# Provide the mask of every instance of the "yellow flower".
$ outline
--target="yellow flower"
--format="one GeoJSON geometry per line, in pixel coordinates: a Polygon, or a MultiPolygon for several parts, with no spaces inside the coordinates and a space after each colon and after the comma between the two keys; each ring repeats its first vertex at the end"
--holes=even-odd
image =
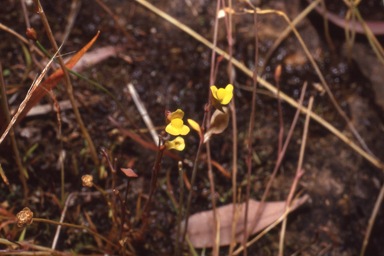
{"type": "Polygon", "coordinates": [[[179,109],[177,110],[169,115],[168,115],[167,119],[170,123],[166,126],[166,132],[170,134],[175,136],[180,135],[185,135],[189,133],[190,129],[185,125],[184,124],[182,119],[184,115],[184,112],[181,110],[179,109]]]}
{"type": "MultiPolygon", "coordinates": [[[[214,86],[211,86],[212,95],[221,105],[225,105],[229,103],[231,100],[233,96],[233,86],[230,84],[228,84],[225,89],[223,88],[217,89],[217,87],[213,85],[214,86]]],[[[214,103],[213,105],[215,105],[214,103]]]]}
{"type": "Polygon", "coordinates": [[[183,138],[179,136],[172,141],[167,141],[166,140],[165,145],[167,149],[167,150],[176,149],[174,150],[182,151],[185,147],[185,143],[183,138]]]}

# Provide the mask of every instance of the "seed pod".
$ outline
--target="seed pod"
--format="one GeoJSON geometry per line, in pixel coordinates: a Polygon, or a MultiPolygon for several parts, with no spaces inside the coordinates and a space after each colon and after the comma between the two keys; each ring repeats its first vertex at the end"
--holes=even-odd
{"type": "Polygon", "coordinates": [[[24,227],[24,226],[32,224],[33,220],[33,212],[27,207],[26,207],[16,215],[17,219],[17,226],[20,227],[24,227]]]}

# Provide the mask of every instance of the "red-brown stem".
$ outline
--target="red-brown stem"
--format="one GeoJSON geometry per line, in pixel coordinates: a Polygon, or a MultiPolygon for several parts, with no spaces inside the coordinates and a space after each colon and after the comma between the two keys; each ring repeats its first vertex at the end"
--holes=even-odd
{"type": "MultiPolygon", "coordinates": [[[[206,144],[207,151],[208,169],[208,177],[209,177],[213,211],[214,230],[212,240],[213,238],[213,249],[212,256],[218,256],[219,252],[219,245],[215,244],[217,233],[217,214],[215,198],[215,191],[214,184],[212,167],[211,163],[210,146],[209,140],[206,144]]],[[[218,25],[219,21],[218,19],[218,15],[220,8],[220,0],[217,0],[217,3],[215,15],[215,22],[214,31],[213,44],[211,60],[210,80],[209,85],[208,111],[206,111],[207,115],[207,120],[206,127],[208,131],[209,126],[209,122],[211,117],[211,111],[210,113],[211,106],[210,101],[211,93],[210,87],[213,86],[215,79],[215,61],[216,51],[217,39],[218,25]]],[[[218,67],[218,62],[217,65],[218,67]]]]}
{"type": "Polygon", "coordinates": [[[184,229],[182,237],[182,241],[181,243],[183,246],[185,239],[185,238],[187,231],[191,204],[193,192],[195,182],[197,171],[198,160],[199,160],[203,144],[204,144],[204,135],[205,129],[204,129],[207,117],[207,113],[209,110],[209,105],[207,104],[206,103],[205,110],[202,125],[200,128],[201,129],[200,138],[198,149],[196,153],[196,155],[193,167],[191,181],[191,186],[188,197],[186,212],[185,222],[184,229]]]}
{"type": "MultiPolygon", "coordinates": [[[[302,168],[303,161],[307,137],[310,118],[310,114],[312,109],[314,99],[312,95],[311,97],[308,106],[308,111],[306,117],[302,139],[299,158],[298,163],[296,174],[288,196],[286,202],[286,207],[288,208],[290,204],[297,186],[299,180],[302,176],[304,174],[304,170],[302,168]]],[[[284,240],[287,221],[287,218],[284,218],[282,225],[280,237],[280,241],[279,250],[278,256],[283,256],[284,246],[284,240]]]]}
{"type": "MultiPolygon", "coordinates": [[[[116,188],[116,171],[113,167],[110,161],[109,157],[107,153],[103,148],[101,151],[101,154],[105,157],[110,168],[112,173],[113,178],[112,181],[112,190],[114,191],[116,188]]],[[[117,220],[116,209],[116,194],[114,193],[111,207],[113,215],[114,215],[114,219],[117,220]]],[[[114,224],[117,225],[117,223],[114,224]]]]}
{"type": "Polygon", "coordinates": [[[298,101],[299,105],[296,111],[296,113],[291,125],[290,129],[288,133],[280,155],[278,157],[275,167],[268,183],[264,192],[257,211],[255,215],[249,230],[253,230],[257,223],[259,219],[261,211],[267,195],[274,179],[276,175],[284,156],[288,145],[289,143],[298,119],[300,113],[304,98],[307,85],[307,82],[305,82],[302,90],[299,102],[298,101]]]}
{"type": "MultiPolygon", "coordinates": [[[[231,111],[232,117],[232,131],[233,143],[232,152],[233,156],[232,173],[232,191],[233,217],[232,222],[231,233],[231,243],[229,249],[228,255],[231,255],[234,249],[235,243],[232,242],[235,238],[235,230],[237,222],[236,217],[237,203],[236,205],[237,190],[236,192],[237,182],[237,123],[235,101],[233,97],[229,105],[231,111]]],[[[233,42],[232,37],[232,0],[229,0],[228,10],[230,10],[227,15],[225,12],[225,22],[227,34],[229,60],[228,65],[228,73],[230,84],[234,83],[232,59],[233,42]]],[[[225,2],[226,1],[222,0],[223,9],[225,9],[225,2]]]]}
{"type": "Polygon", "coordinates": [[[147,229],[148,225],[148,220],[151,203],[153,195],[156,189],[157,185],[158,174],[160,173],[161,167],[161,162],[164,150],[165,150],[165,146],[161,144],[162,140],[162,136],[160,135],[159,135],[159,141],[156,159],[154,166],[152,169],[152,173],[150,186],[150,190],[149,194],[148,199],[144,207],[142,218],[142,222],[143,224],[139,240],[143,239],[147,229]]]}
{"type": "Polygon", "coordinates": [[[252,104],[252,108],[250,118],[249,134],[248,145],[248,152],[246,161],[248,169],[247,174],[246,202],[245,208],[244,229],[244,237],[243,242],[244,250],[243,255],[246,256],[247,254],[246,244],[248,239],[248,231],[247,227],[248,215],[249,202],[250,188],[250,179],[252,167],[252,159],[251,155],[252,153],[253,133],[255,124],[254,119],[256,108],[256,99],[257,79],[258,57],[258,38],[257,17],[257,13],[255,8],[254,15],[255,39],[255,68],[253,74],[253,83],[252,104]]]}
{"type": "Polygon", "coordinates": [[[123,239],[122,238],[123,231],[125,220],[125,204],[118,190],[114,189],[114,194],[119,198],[121,207],[121,224],[119,236],[119,240],[123,239]]]}
{"type": "Polygon", "coordinates": [[[180,188],[179,199],[179,214],[177,220],[177,238],[175,248],[175,256],[177,256],[181,255],[180,252],[180,239],[181,227],[181,223],[183,212],[183,203],[184,191],[183,172],[182,165],[182,161],[179,161],[178,163],[179,183],[180,188]]]}

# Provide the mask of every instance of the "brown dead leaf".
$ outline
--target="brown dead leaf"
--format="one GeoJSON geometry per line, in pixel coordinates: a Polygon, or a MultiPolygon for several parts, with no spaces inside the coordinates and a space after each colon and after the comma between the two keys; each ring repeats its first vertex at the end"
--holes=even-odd
{"type": "MultiPolygon", "coordinates": [[[[214,226],[213,215],[212,210],[196,213],[189,218],[187,235],[192,244],[195,248],[208,248],[213,246],[213,240],[212,242],[214,226]]],[[[265,202],[262,209],[259,221],[254,229],[249,234],[253,235],[267,227],[277,220],[285,213],[286,207],[286,201],[277,201],[275,202],[265,202]]],[[[217,212],[219,216],[220,224],[220,246],[225,246],[230,245],[231,237],[231,229],[233,218],[233,204],[229,204],[217,208],[217,212]]],[[[243,242],[243,232],[242,234],[245,212],[242,210],[245,209],[245,202],[239,206],[241,213],[236,226],[236,234],[235,238],[238,243],[243,242]]],[[[257,211],[260,202],[255,200],[249,200],[248,223],[250,226],[253,218],[257,211]]],[[[307,194],[295,200],[290,210],[293,211],[305,202],[309,197],[307,194]]]]}

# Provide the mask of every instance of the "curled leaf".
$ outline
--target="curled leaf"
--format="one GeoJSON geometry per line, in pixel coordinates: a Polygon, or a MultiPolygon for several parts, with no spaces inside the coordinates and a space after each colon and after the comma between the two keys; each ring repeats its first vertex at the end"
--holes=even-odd
{"type": "Polygon", "coordinates": [[[223,111],[217,110],[214,112],[211,118],[211,121],[209,129],[207,131],[204,136],[204,143],[208,141],[210,138],[212,134],[219,134],[223,132],[227,127],[229,122],[229,112],[227,107],[222,107],[223,111]]]}

